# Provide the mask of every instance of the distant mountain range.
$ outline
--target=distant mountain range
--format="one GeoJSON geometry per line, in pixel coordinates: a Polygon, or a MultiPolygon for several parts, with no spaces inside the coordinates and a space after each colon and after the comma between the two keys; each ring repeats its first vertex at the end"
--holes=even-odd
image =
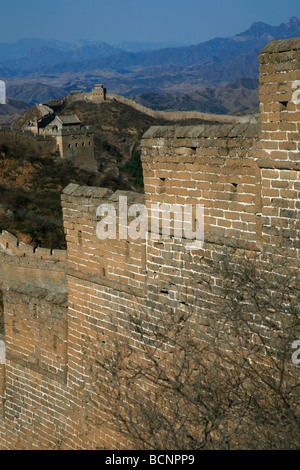
{"type": "MultiPolygon", "coordinates": [[[[168,43],[164,42],[153,43],[143,42],[145,43],[124,41],[113,46],[101,41],[94,42],[88,41],[82,39],[75,43],[64,42],[53,40],[31,39],[26,38],[10,44],[6,43],[0,43],[0,62],[7,62],[14,67],[18,60],[36,56],[41,57],[40,51],[51,51],[53,60],[63,60],[75,61],[80,59],[87,60],[94,57],[100,58],[124,52],[137,52],[183,46],[182,44],[173,42],[168,43]]],[[[50,59],[50,53],[48,52],[49,57],[50,59]]]]}
{"type": "MultiPolygon", "coordinates": [[[[112,46],[103,42],[94,43],[82,40],[72,44],[53,40],[25,39],[13,44],[0,44],[0,79],[4,79],[11,91],[7,94],[11,98],[21,100],[31,104],[60,96],[74,89],[84,89],[88,91],[97,83],[103,83],[109,93],[116,93],[152,104],[160,99],[156,96],[168,94],[157,106],[164,106],[173,110],[175,106],[185,107],[192,106],[207,107],[210,100],[217,100],[218,93],[217,89],[223,89],[241,78],[258,79],[258,56],[261,49],[271,40],[300,36],[300,19],[293,17],[287,22],[274,27],[262,22],[252,24],[249,29],[230,38],[215,38],[197,45],[174,47],[174,44],[154,44],[122,43],[112,46]],[[192,99],[186,95],[198,92],[202,90],[202,98],[196,94],[192,99]],[[185,94],[185,99],[178,99],[173,95],[185,94]],[[214,88],[209,99],[209,91],[203,89],[214,88]]],[[[211,104],[220,112],[226,112],[233,107],[219,100],[211,104]]],[[[241,82],[236,93],[242,101],[245,82],[241,82]]],[[[241,102],[235,109],[243,109],[246,105],[241,102]]],[[[223,90],[222,94],[229,100],[228,93],[223,90]]]]}

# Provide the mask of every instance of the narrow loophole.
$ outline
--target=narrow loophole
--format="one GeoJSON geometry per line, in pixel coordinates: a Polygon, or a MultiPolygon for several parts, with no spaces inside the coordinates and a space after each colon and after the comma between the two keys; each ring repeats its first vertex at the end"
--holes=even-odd
{"type": "Polygon", "coordinates": [[[288,101],[280,101],[281,108],[281,112],[282,111],[287,109],[288,101]]]}

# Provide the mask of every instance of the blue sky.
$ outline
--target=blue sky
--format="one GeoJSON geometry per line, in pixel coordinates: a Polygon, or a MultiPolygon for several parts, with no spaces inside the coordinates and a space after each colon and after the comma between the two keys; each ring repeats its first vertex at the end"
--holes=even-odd
{"type": "Polygon", "coordinates": [[[293,16],[300,18],[300,0],[294,0],[49,0],[1,0],[0,27],[0,42],[14,42],[23,37],[73,41],[81,38],[89,40],[101,40],[113,44],[123,41],[154,42],[179,42],[185,44],[196,44],[215,37],[228,37],[245,30],[254,22],[260,21],[273,25],[278,25],[293,16]]]}

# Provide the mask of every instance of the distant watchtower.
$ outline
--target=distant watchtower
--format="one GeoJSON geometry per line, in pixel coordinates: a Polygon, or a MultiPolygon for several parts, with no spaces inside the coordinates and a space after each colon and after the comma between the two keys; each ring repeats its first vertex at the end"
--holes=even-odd
{"type": "MultiPolygon", "coordinates": [[[[75,114],[69,115],[55,115],[52,109],[44,105],[39,105],[39,111],[44,112],[44,116],[37,118],[30,122],[24,128],[24,130],[30,131],[34,134],[38,134],[38,137],[45,137],[49,136],[53,141],[53,147],[52,152],[61,157],[70,161],[76,166],[90,172],[98,172],[98,167],[94,152],[94,129],[90,126],[83,126],[81,122],[75,114]]],[[[40,144],[44,140],[39,140],[40,144]]]]}
{"type": "Polygon", "coordinates": [[[104,88],[102,84],[97,84],[92,91],[91,95],[92,101],[101,102],[105,100],[106,98],[106,88],[104,88]]]}

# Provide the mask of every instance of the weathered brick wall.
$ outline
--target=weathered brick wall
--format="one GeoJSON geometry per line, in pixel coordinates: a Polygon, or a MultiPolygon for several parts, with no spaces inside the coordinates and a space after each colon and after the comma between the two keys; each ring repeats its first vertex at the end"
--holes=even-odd
{"type": "Polygon", "coordinates": [[[234,238],[239,241],[241,246],[252,245],[256,243],[258,229],[256,215],[260,207],[260,200],[257,188],[258,180],[258,173],[253,157],[253,151],[256,145],[259,130],[258,124],[235,124],[187,127],[179,128],[175,127],[152,127],[144,136],[142,145],[143,151],[142,156],[146,198],[149,209],[152,203],[184,204],[204,205],[205,240],[223,243],[234,238]]]}
{"type": "Polygon", "coordinates": [[[85,170],[91,172],[98,172],[98,165],[94,153],[94,136],[93,132],[85,132],[81,129],[80,132],[73,132],[72,134],[64,133],[60,136],[57,136],[57,145],[58,145],[61,157],[69,160],[73,164],[77,167],[85,170]]]}
{"type": "Polygon", "coordinates": [[[116,390],[106,390],[107,394],[101,396],[98,385],[105,381],[104,372],[96,367],[98,360],[102,363],[113,348],[114,339],[118,338],[120,344],[128,338],[128,329],[131,315],[136,315],[146,293],[146,265],[145,242],[114,239],[99,239],[96,232],[98,221],[102,218],[97,216],[97,209],[100,204],[111,204],[117,207],[119,202],[119,196],[127,197],[128,204],[143,202],[144,198],[141,194],[119,191],[113,192],[107,189],[83,187],[71,184],[64,191],[62,198],[65,231],[68,248],[68,321],[69,343],[68,382],[70,388],[75,391],[78,403],[86,402],[85,442],[84,446],[95,448],[126,448],[128,442],[118,435],[117,429],[106,419],[107,409],[111,407],[110,398],[116,390]]]}
{"type": "Polygon", "coordinates": [[[61,417],[65,408],[71,405],[64,398],[67,368],[67,313],[66,294],[58,294],[50,293],[46,290],[22,284],[18,284],[4,294],[6,355],[5,374],[5,405],[0,421],[5,438],[1,443],[1,448],[41,448],[45,446],[55,446],[60,437],[60,430],[65,418],[61,417]]]}
{"type": "Polygon", "coordinates": [[[32,284],[52,291],[61,292],[66,292],[66,260],[67,254],[65,250],[53,250],[42,248],[35,248],[18,241],[16,237],[8,232],[4,231],[0,235],[0,285],[1,289],[7,289],[18,282],[32,284]]]}
{"type": "Polygon", "coordinates": [[[30,131],[25,131],[14,128],[12,129],[5,127],[0,128],[1,142],[3,143],[14,144],[17,142],[23,145],[29,146],[35,151],[42,154],[44,156],[49,156],[54,154],[56,150],[56,140],[51,136],[43,136],[39,135],[33,136],[30,131]]]}
{"type": "Polygon", "coordinates": [[[56,374],[62,380],[66,380],[66,353],[67,341],[66,308],[59,309],[59,304],[66,306],[66,294],[49,293],[46,289],[38,289],[34,286],[29,286],[17,284],[4,294],[5,320],[6,356],[8,360],[20,363],[27,367],[41,369],[44,373],[49,375],[56,374]],[[51,309],[52,304],[57,305],[56,309],[51,309]],[[27,296],[27,303],[24,297],[27,296]]]}
{"type": "Polygon", "coordinates": [[[62,198],[64,224],[68,249],[68,272],[88,280],[95,280],[113,287],[119,284],[127,286],[127,290],[138,291],[144,288],[145,276],[145,242],[142,246],[139,240],[129,242],[127,238],[119,239],[119,219],[116,224],[116,239],[107,238],[102,240],[96,235],[97,223],[102,219],[97,214],[97,207],[103,204],[109,204],[116,207],[116,214],[119,203],[119,197],[127,197],[128,204],[139,204],[145,200],[142,194],[119,191],[113,192],[107,189],[101,188],[81,187],[77,185],[71,184],[64,191],[62,198]]]}
{"type": "MultiPolygon", "coordinates": [[[[195,332],[200,346],[212,343],[225,352],[225,347],[232,346],[231,352],[247,350],[232,323],[226,326],[220,306],[224,278],[218,270],[220,256],[228,249],[237,260],[254,257],[270,276],[280,275],[276,265],[270,265],[268,255],[280,248],[280,256],[299,272],[299,105],[297,96],[300,62],[299,57],[300,41],[294,40],[272,42],[261,54],[261,125],[252,122],[219,124],[214,126],[168,127],[152,127],[143,138],[142,149],[145,195],[70,184],[63,192],[62,202],[68,254],[66,267],[68,302],[67,310],[63,296],[23,285],[11,287],[5,294],[5,320],[7,348],[7,363],[0,371],[0,426],[1,448],[131,449],[134,443],[120,433],[118,421],[114,421],[111,413],[119,392],[124,396],[122,384],[112,379],[122,357],[133,370],[148,363],[139,328],[150,333],[165,323],[165,318],[188,313],[190,330],[195,332]],[[204,245],[197,249],[189,249],[190,237],[161,237],[161,233],[149,233],[146,240],[119,237],[118,219],[115,237],[100,239],[98,231],[100,218],[98,207],[108,203],[117,210],[120,198],[126,196],[128,205],[145,203],[149,212],[155,203],[204,205],[204,245]]],[[[13,256],[28,251],[21,245],[16,247],[13,239],[4,234],[1,246],[13,256]]],[[[136,382],[142,392],[151,390],[150,384],[136,382]]],[[[263,332],[265,339],[270,341],[272,328],[263,332]]],[[[283,319],[284,309],[275,319],[279,324],[283,319]]],[[[37,263],[50,262],[44,255],[37,263]]],[[[30,253],[30,261],[38,255],[30,253]]]]}
{"type": "Polygon", "coordinates": [[[10,143],[15,142],[16,138],[19,142],[26,144],[30,143],[28,144],[30,145],[37,150],[38,149],[37,145],[37,141],[35,140],[33,136],[28,133],[23,132],[17,129],[14,133],[10,128],[5,127],[1,127],[0,129],[1,139],[4,143],[10,143]]]}
{"type": "Polygon", "coordinates": [[[52,377],[66,375],[65,365],[59,364],[60,360],[66,361],[66,337],[63,338],[59,326],[61,311],[57,309],[55,302],[63,297],[65,302],[66,296],[66,273],[66,251],[62,250],[36,249],[17,240],[12,234],[3,231],[0,236],[0,269],[1,289],[4,294],[4,302],[5,318],[0,317],[0,321],[5,327],[0,339],[5,342],[6,352],[6,364],[0,364],[0,435],[1,449],[5,442],[8,448],[21,447],[29,448],[31,444],[31,431],[36,432],[31,424],[40,422],[37,404],[47,392],[51,393],[52,388],[45,383],[52,377]],[[20,425],[14,424],[15,416],[19,416],[17,422],[24,423],[25,430],[22,436],[16,432],[20,425]],[[43,368],[44,379],[43,392],[37,393],[38,388],[42,382],[40,372],[43,368]],[[19,288],[25,283],[31,285],[24,292],[19,288]],[[52,292],[47,302],[43,302],[47,291],[52,292]],[[23,410],[19,412],[9,411],[14,410],[23,410]],[[50,290],[43,292],[41,288],[50,290]],[[38,305],[41,298],[43,303],[38,305]],[[64,350],[62,354],[62,343],[64,350]]]}

